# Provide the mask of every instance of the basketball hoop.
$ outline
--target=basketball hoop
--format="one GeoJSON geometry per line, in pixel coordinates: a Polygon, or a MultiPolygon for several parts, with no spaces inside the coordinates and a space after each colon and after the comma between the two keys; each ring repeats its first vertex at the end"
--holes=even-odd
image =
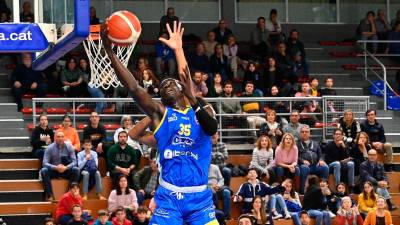
{"type": "MultiPolygon", "coordinates": [[[[106,90],[111,87],[115,88],[122,85],[119,80],[114,70],[111,65],[111,62],[108,56],[103,47],[102,41],[100,35],[100,25],[91,25],[90,28],[90,34],[87,39],[83,42],[86,53],[90,62],[91,74],[89,85],[96,87],[96,88],[101,87],[106,90]]],[[[129,59],[132,53],[136,43],[131,44],[133,45],[125,46],[119,46],[113,45],[112,48],[118,58],[122,63],[126,67],[127,67],[129,59]]]]}

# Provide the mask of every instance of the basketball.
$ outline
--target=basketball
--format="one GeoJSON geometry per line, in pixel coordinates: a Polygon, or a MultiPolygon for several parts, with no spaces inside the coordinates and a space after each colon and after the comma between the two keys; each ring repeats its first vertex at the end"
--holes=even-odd
{"type": "Polygon", "coordinates": [[[108,36],[111,41],[116,45],[121,46],[126,46],[131,45],[136,43],[141,33],[141,25],[139,19],[132,13],[128,11],[117,11],[112,14],[108,19],[107,27],[108,31],[108,36]]]}

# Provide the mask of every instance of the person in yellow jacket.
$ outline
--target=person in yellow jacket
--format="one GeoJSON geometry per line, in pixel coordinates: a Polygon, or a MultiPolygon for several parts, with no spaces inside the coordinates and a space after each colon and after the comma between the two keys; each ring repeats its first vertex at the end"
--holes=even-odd
{"type": "Polygon", "coordinates": [[[369,212],[377,209],[377,199],[378,197],[373,188],[372,182],[366,181],[364,185],[364,189],[362,193],[358,195],[358,203],[359,211],[361,214],[364,219],[369,212]]]}

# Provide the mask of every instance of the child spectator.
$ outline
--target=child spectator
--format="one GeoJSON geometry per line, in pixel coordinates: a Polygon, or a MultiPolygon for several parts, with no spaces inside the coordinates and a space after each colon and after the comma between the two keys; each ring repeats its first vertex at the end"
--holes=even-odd
{"type": "Polygon", "coordinates": [[[247,67],[243,78],[242,90],[244,91],[246,81],[252,81],[255,85],[255,91],[259,96],[263,96],[266,92],[265,85],[264,87],[264,82],[262,74],[257,70],[257,66],[255,62],[250,62],[247,67]]]}
{"type": "Polygon", "coordinates": [[[62,225],[67,225],[69,221],[73,218],[72,211],[72,207],[76,205],[83,206],[82,199],[79,193],[79,187],[78,183],[72,182],[69,187],[69,191],[62,196],[58,203],[56,210],[56,217],[58,222],[62,225]]]}
{"type": "Polygon", "coordinates": [[[287,184],[286,182],[285,191],[283,197],[285,201],[286,206],[295,225],[301,225],[301,223],[298,212],[299,213],[301,211],[302,207],[298,193],[294,190],[293,183],[292,179],[291,181],[289,178],[287,184]]]}
{"type": "Polygon", "coordinates": [[[334,82],[332,77],[326,77],[325,80],[325,86],[321,91],[321,95],[332,95],[336,96],[337,94],[337,93],[333,88],[333,82],[334,82]]]}
{"type": "Polygon", "coordinates": [[[310,95],[313,97],[320,97],[321,95],[321,89],[319,87],[319,82],[318,78],[314,77],[309,80],[311,80],[310,85],[310,95]]]}
{"type": "MultiPolygon", "coordinates": [[[[118,213],[118,209],[122,208],[126,213],[126,215],[124,211],[124,218],[127,217],[131,219],[132,219],[133,215],[133,213],[137,211],[138,206],[137,199],[135,191],[129,188],[128,187],[128,183],[127,176],[123,175],[120,175],[117,181],[118,183],[118,187],[114,190],[112,190],[109,196],[108,203],[108,210],[112,213],[118,216],[117,213],[118,213]]],[[[114,224],[114,219],[113,222],[114,224]]]]}
{"type": "Polygon", "coordinates": [[[32,146],[32,155],[40,159],[43,159],[44,153],[47,146],[54,142],[54,133],[52,129],[48,126],[48,119],[47,115],[43,114],[39,116],[39,125],[35,127],[35,128],[32,133],[30,141],[32,146]]]}
{"type": "MultiPolygon", "coordinates": [[[[349,195],[347,188],[345,183],[341,182],[336,186],[336,192],[334,194],[334,202],[336,202],[336,208],[339,209],[342,205],[342,200],[344,197],[348,197],[349,195]]],[[[352,199],[352,205],[354,205],[354,201],[352,199]]]]}
{"type": "Polygon", "coordinates": [[[43,225],[55,225],[55,222],[53,218],[49,217],[48,217],[44,219],[43,225]]]}
{"type": "Polygon", "coordinates": [[[71,126],[72,120],[70,116],[68,115],[64,115],[63,120],[62,126],[56,131],[56,133],[61,132],[64,134],[65,142],[71,144],[74,148],[76,153],[77,152],[81,151],[81,145],[80,143],[79,136],[76,129],[75,128],[71,126]]]}
{"type": "Polygon", "coordinates": [[[126,218],[126,213],[123,207],[117,207],[115,211],[115,215],[116,215],[112,220],[112,225],[132,225],[132,222],[126,218]]]}
{"type": "Polygon", "coordinates": [[[253,215],[256,220],[256,225],[265,225],[267,222],[267,216],[265,207],[265,203],[261,196],[258,196],[258,195],[254,197],[252,204],[253,207],[250,215],[253,215]]]}
{"type": "Polygon", "coordinates": [[[257,140],[252,155],[252,160],[250,163],[250,167],[248,168],[254,168],[261,172],[261,174],[266,176],[266,180],[267,178],[270,184],[271,183],[275,180],[275,174],[273,170],[273,158],[274,152],[272,148],[272,144],[268,136],[266,135],[261,135],[257,140]]]}
{"type": "Polygon", "coordinates": [[[109,215],[107,211],[105,210],[99,210],[98,214],[98,218],[93,225],[112,225],[112,223],[113,222],[109,221],[109,215]]]}
{"type": "Polygon", "coordinates": [[[149,223],[149,211],[147,207],[145,206],[139,206],[136,216],[133,219],[133,224],[136,225],[148,225],[149,223]]]}
{"type": "Polygon", "coordinates": [[[80,205],[74,205],[72,208],[72,212],[73,218],[66,224],[69,225],[88,225],[87,221],[85,221],[82,217],[82,213],[83,215],[82,209],[80,205]]]}
{"type": "Polygon", "coordinates": [[[368,181],[367,180],[364,184],[364,189],[362,193],[358,195],[358,204],[359,210],[364,219],[368,213],[372,211],[377,209],[377,201],[378,195],[376,194],[375,193],[372,183],[368,181]]]}
{"type": "Polygon", "coordinates": [[[363,220],[359,212],[357,207],[352,207],[352,201],[350,197],[346,196],[347,197],[343,197],[342,201],[341,206],[337,212],[336,220],[336,224],[339,225],[361,225],[363,224],[363,220]]]}
{"type": "Polygon", "coordinates": [[[144,69],[142,77],[140,86],[141,85],[145,89],[150,96],[157,97],[159,94],[159,81],[154,74],[150,69],[144,69]]]}
{"type": "Polygon", "coordinates": [[[84,144],[84,150],[77,154],[78,162],[78,167],[80,168],[82,177],[83,184],[82,187],[83,191],[83,195],[82,199],[87,201],[87,195],[90,189],[95,185],[97,194],[100,200],[106,200],[106,198],[102,196],[103,187],[100,173],[98,170],[98,157],[96,152],[92,150],[92,145],[90,139],[85,139],[84,144]]]}

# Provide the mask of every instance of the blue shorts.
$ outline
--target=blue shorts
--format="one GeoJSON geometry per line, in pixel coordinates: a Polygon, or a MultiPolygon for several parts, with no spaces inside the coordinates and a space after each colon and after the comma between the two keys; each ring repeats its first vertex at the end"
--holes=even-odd
{"type": "Polygon", "coordinates": [[[161,186],[159,186],[155,194],[154,200],[157,206],[150,221],[149,225],[180,225],[184,224],[193,225],[218,225],[215,215],[214,207],[212,197],[212,193],[210,189],[206,189],[205,191],[193,193],[187,193],[173,192],[161,186]]]}

